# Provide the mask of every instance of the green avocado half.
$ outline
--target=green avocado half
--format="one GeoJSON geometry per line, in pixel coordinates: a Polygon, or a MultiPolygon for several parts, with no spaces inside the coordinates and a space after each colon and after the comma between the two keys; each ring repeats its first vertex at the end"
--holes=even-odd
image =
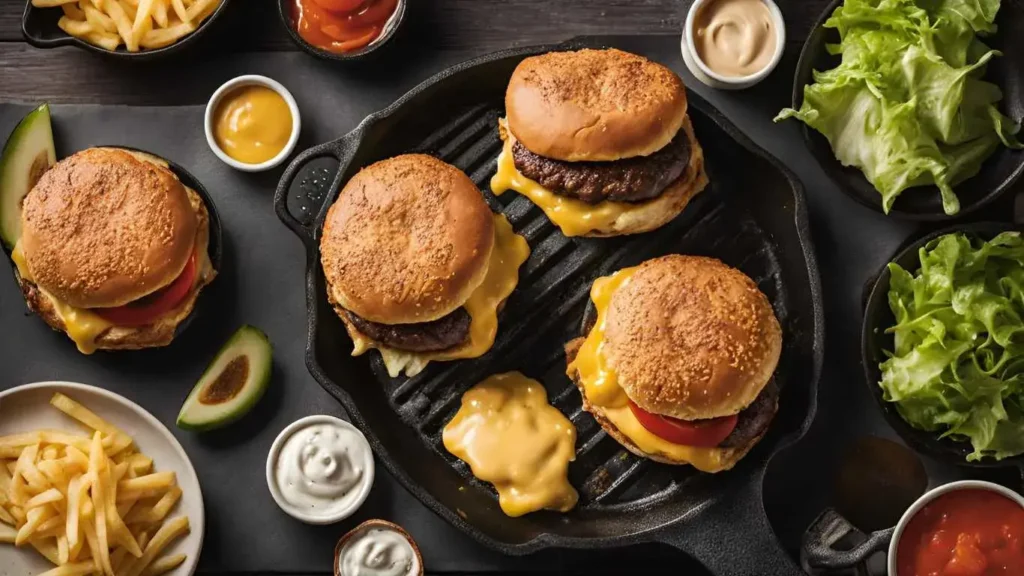
{"type": "Polygon", "coordinates": [[[45,171],[55,164],[56,158],[49,108],[48,104],[43,104],[24,117],[14,129],[0,153],[0,239],[8,249],[12,249],[21,235],[21,210],[23,200],[45,171]]]}
{"type": "Polygon", "coordinates": [[[179,428],[196,431],[204,431],[219,428],[237,420],[250,411],[264,394],[270,380],[272,360],[272,347],[266,335],[255,327],[244,325],[228,340],[208,367],[183,404],[176,423],[179,428]]]}

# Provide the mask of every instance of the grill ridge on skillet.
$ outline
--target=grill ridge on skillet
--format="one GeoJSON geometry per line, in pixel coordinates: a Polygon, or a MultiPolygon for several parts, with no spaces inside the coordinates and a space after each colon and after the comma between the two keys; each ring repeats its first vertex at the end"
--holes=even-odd
{"type": "MultiPolygon", "coordinates": [[[[814,411],[816,379],[821,367],[822,318],[817,276],[801,192],[794,178],[691,92],[691,117],[706,154],[711,185],[681,216],[661,230],[636,237],[570,240],[561,235],[536,205],[513,191],[495,199],[488,186],[501,145],[496,127],[509,74],[521,57],[539,49],[516,49],[468,63],[428,81],[342,139],[311,151],[332,150],[345,166],[338,183],[374,161],[405,152],[428,152],[463,169],[477,184],[491,208],[502,212],[531,245],[532,255],[520,270],[520,282],[499,317],[499,334],[492,351],[480,359],[432,364],[416,378],[389,378],[375,351],[354,359],[343,327],[326,303],[325,286],[316,251],[310,243],[308,288],[310,327],[307,363],[316,379],[351,411],[355,422],[365,428],[383,463],[424,503],[468,534],[507,553],[522,553],[549,546],[594,546],[633,542],[643,534],[684,518],[705,522],[701,512],[734,497],[749,503],[750,525],[763,525],[760,479],[769,457],[807,430],[814,411]],[[579,394],[564,374],[563,343],[580,335],[580,323],[589,306],[589,288],[596,277],[670,251],[715,256],[749,274],[772,301],[784,331],[784,350],[776,375],[781,391],[780,410],[765,439],[733,471],[715,475],[700,474],[688,467],[663,466],[635,458],[610,439],[580,406],[579,394]],[[582,495],[578,508],[566,515],[542,512],[514,519],[501,515],[493,489],[473,478],[467,466],[443,450],[439,432],[458,408],[462,392],[488,375],[516,369],[544,382],[553,405],[572,419],[578,430],[577,459],[570,467],[570,479],[582,495]],[[743,170],[734,170],[737,158],[746,163],[743,170]]],[[[280,215],[294,174],[290,166],[276,197],[280,215]]],[[[336,188],[325,200],[332,203],[336,188]]]]}

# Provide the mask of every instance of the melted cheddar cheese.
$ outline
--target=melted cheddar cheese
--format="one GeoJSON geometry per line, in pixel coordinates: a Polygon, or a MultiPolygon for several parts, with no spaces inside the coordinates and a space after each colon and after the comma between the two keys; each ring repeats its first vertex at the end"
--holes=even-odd
{"type": "MultiPolygon", "coordinates": [[[[107,331],[118,327],[90,310],[71,306],[39,286],[35,285],[40,294],[48,300],[64,325],[64,330],[82,354],[92,354],[97,350],[96,340],[107,331]]],[[[16,244],[11,255],[20,276],[27,281],[34,282],[33,278],[20,244],[16,244]]],[[[196,261],[199,267],[194,283],[200,282],[213,271],[208,253],[196,246],[196,261]]],[[[187,298],[177,307],[152,320],[153,324],[178,316],[188,299],[187,298]]]]}
{"type": "Polygon", "coordinates": [[[574,458],[576,431],[572,423],[560,412],[548,403],[546,391],[542,384],[517,372],[490,376],[463,394],[460,410],[445,427],[442,435],[445,448],[454,455],[469,464],[475,477],[495,485],[502,511],[512,518],[543,509],[567,512],[578,502],[578,493],[568,481],[568,465],[574,458]]]}
{"type": "Polygon", "coordinates": [[[564,235],[569,237],[585,235],[595,230],[605,230],[626,213],[638,211],[644,208],[643,202],[636,204],[606,201],[593,205],[571,198],[556,195],[536,182],[526,177],[516,169],[512,154],[512,138],[510,133],[505,142],[504,147],[497,160],[497,170],[490,183],[492,191],[495,195],[501,195],[509,190],[513,190],[527,197],[542,209],[550,220],[559,227],[564,235]]]}
{"type": "MultiPolygon", "coordinates": [[[[40,293],[51,302],[56,313],[64,324],[66,333],[76,345],[79,351],[85,354],[92,354],[96,349],[95,340],[113,325],[96,314],[84,309],[76,308],[61,301],[41,287],[36,286],[40,293]]],[[[16,244],[11,255],[21,277],[29,281],[34,281],[28,267],[27,262],[21,249],[20,244],[16,244]]]]}
{"type": "Polygon", "coordinates": [[[637,268],[625,268],[610,276],[598,279],[592,286],[591,297],[597,311],[597,317],[595,325],[580,347],[576,357],[568,367],[568,373],[571,378],[576,375],[588,403],[593,406],[644,453],[661,456],[677,462],[688,463],[705,472],[717,472],[731,467],[734,463],[729,450],[679,445],[660,438],[646,429],[635,416],[629,406],[628,397],[618,383],[617,373],[608,363],[604,354],[606,314],[614,293],[629,282],[637,268]]]}
{"type": "Polygon", "coordinates": [[[471,317],[468,341],[464,344],[449,350],[422,353],[403,351],[385,346],[368,338],[346,322],[346,327],[354,343],[353,356],[358,356],[371,349],[378,349],[390,376],[395,378],[404,371],[410,378],[423,370],[431,361],[476,358],[487,352],[493,344],[496,336],[498,307],[511,295],[518,282],[518,269],[529,257],[530,249],[526,240],[514,232],[511,225],[503,215],[495,214],[495,241],[485,279],[463,305],[471,317]]]}

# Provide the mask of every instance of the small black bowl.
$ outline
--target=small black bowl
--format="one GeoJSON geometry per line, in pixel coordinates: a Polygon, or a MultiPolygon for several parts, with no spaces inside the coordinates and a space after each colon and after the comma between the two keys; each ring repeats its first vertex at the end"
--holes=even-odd
{"type": "Polygon", "coordinates": [[[404,22],[405,18],[407,0],[398,0],[395,12],[388,21],[381,35],[375,40],[365,47],[355,51],[344,53],[335,53],[316,47],[302,38],[297,31],[292,13],[292,6],[295,0],[279,0],[278,5],[280,19],[290,38],[299,48],[309,54],[322,59],[340,62],[358,61],[371,54],[389,42],[404,22]]]}
{"type": "Polygon", "coordinates": [[[175,43],[162,48],[128,52],[122,46],[113,52],[69,35],[59,28],[57,23],[63,12],[59,7],[51,8],[37,8],[28,0],[24,11],[22,21],[22,35],[30,45],[45,49],[66,46],[75,46],[114,59],[137,62],[155,60],[181,51],[193,43],[207,31],[215,20],[223,14],[230,0],[223,0],[213,13],[200,23],[196,30],[175,43]]]}
{"type": "MultiPolygon", "coordinates": [[[[959,213],[951,216],[944,213],[939,190],[934,186],[909,188],[899,195],[888,214],[898,218],[920,221],[941,221],[961,217],[988,205],[1008,189],[1024,172],[1024,151],[1000,147],[983,165],[979,174],[955,187],[961,206],[959,213]]],[[[1002,51],[1003,56],[994,58],[989,64],[986,79],[1000,86],[1005,94],[999,105],[1003,112],[1019,123],[1024,116],[1024,43],[1012,39],[1024,37],[1024,2],[1002,2],[997,19],[998,33],[982,40],[991,47],[1002,51]]],[[[881,212],[882,208],[881,196],[858,169],[844,166],[837,160],[827,139],[809,126],[803,125],[804,141],[824,170],[841,190],[859,202],[881,212]]],[[[835,68],[841,59],[826,52],[826,45],[840,42],[836,29],[825,28],[824,24],[843,0],[834,0],[818,20],[802,49],[795,74],[792,101],[793,108],[799,109],[803,101],[805,86],[813,82],[813,72],[835,68]]]]}
{"type": "MultiPolygon", "coordinates": [[[[912,449],[949,464],[962,466],[985,467],[1016,465],[1024,465],[1024,455],[999,460],[989,457],[976,461],[968,461],[967,456],[974,451],[968,442],[939,438],[939,432],[929,432],[913,428],[900,416],[893,403],[885,401],[879,383],[882,377],[880,364],[887,359],[885,351],[894,349],[894,337],[885,331],[896,323],[888,303],[890,273],[886,265],[879,273],[866,304],[862,329],[861,353],[866,382],[872,396],[877,402],[887,422],[912,449]]],[[[946,234],[958,232],[988,240],[1005,231],[1024,231],[1021,226],[1009,223],[981,222],[947,228],[926,235],[903,248],[892,260],[913,274],[920,266],[919,249],[932,240],[946,234]]]]}

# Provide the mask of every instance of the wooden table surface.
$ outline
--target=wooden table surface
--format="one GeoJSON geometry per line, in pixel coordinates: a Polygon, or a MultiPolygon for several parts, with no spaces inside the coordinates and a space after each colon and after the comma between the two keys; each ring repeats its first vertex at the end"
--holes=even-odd
{"type": "MultiPolygon", "coordinates": [[[[211,88],[193,78],[191,61],[206,60],[241,51],[296,51],[279,20],[276,3],[269,0],[232,0],[228,11],[215,24],[217,29],[201,40],[203,44],[182,59],[139,65],[111,61],[72,47],[41,51],[26,44],[21,35],[21,21],[24,3],[18,0],[0,0],[0,101],[48,101],[56,103],[81,103],[177,105],[205,103],[211,88]]],[[[454,58],[468,57],[508,47],[555,42],[579,35],[598,34],[655,34],[678,33],[691,0],[411,0],[400,42],[420,53],[447,52],[454,58]]],[[[778,0],[787,20],[788,44],[801,44],[827,2],[823,0],[778,0]]]]}

